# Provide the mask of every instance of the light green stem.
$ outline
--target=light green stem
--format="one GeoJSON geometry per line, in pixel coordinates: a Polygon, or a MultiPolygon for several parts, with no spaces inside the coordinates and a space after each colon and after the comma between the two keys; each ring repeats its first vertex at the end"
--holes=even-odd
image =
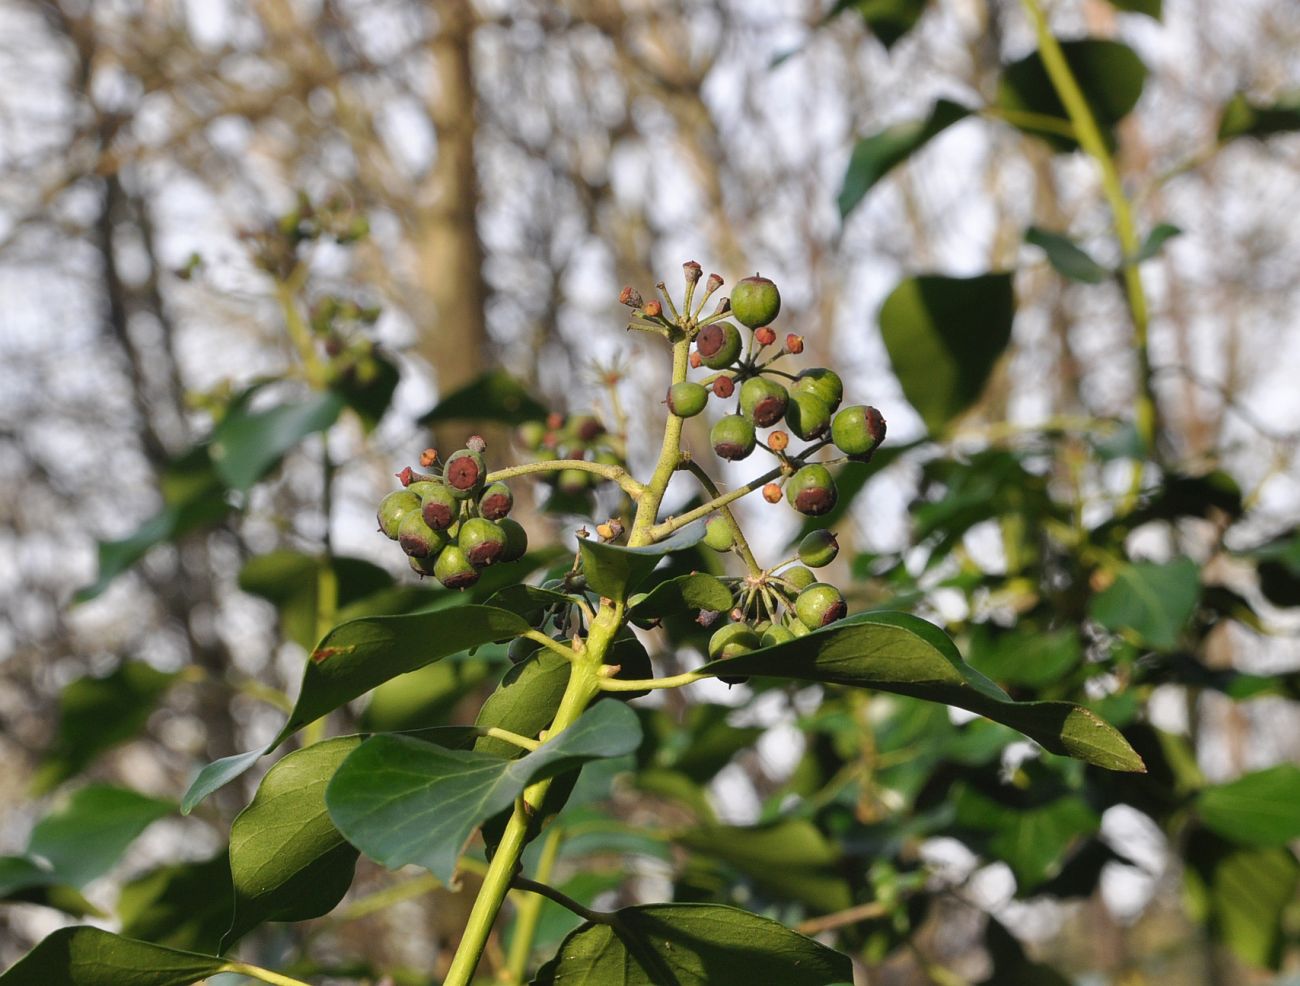
{"type": "Polygon", "coordinates": [[[220,971],[238,974],[252,977],[275,986],[312,986],[303,981],[249,964],[240,962],[232,962],[225,965],[220,971]]]}
{"type": "Polygon", "coordinates": [[[601,678],[599,687],[602,691],[621,692],[663,689],[680,687],[713,676],[698,672],[686,672],[673,676],[651,679],[632,680],[613,678],[601,678]]]}
{"type": "MultiPolygon", "coordinates": [[[[654,525],[665,492],[680,462],[681,455],[680,446],[683,419],[669,412],[666,420],[659,458],[649,483],[639,501],[628,543],[629,547],[644,546],[655,542],[654,525]]],[[[675,330],[673,340],[673,366],[670,386],[685,380],[689,366],[689,339],[684,331],[675,330]]]]}
{"type": "Polygon", "coordinates": [[[624,467],[575,459],[558,459],[521,464],[490,472],[485,479],[486,484],[525,475],[574,470],[589,472],[618,484],[631,499],[638,500],[642,496],[643,486],[628,473],[624,467]]]}
{"type": "MultiPolygon", "coordinates": [[[[719,510],[730,529],[735,549],[743,559],[750,574],[756,576],[760,575],[762,571],[743,533],[741,526],[728,505],[723,505],[719,510]]],[[[709,475],[698,463],[688,459],[684,466],[696,478],[715,501],[721,497],[720,491],[709,475]]]]}
{"type": "Polygon", "coordinates": [[[527,751],[534,751],[542,744],[538,741],[499,727],[489,727],[486,731],[486,736],[498,739],[516,746],[527,751]]]}
{"type": "MultiPolygon", "coordinates": [[[[514,933],[507,959],[507,966],[511,985],[520,986],[524,983],[544,900],[542,896],[529,892],[524,892],[518,906],[514,933]]],[[[537,880],[542,883],[549,881],[562,839],[563,830],[557,825],[548,830],[538,861],[535,875],[537,880]]]]}

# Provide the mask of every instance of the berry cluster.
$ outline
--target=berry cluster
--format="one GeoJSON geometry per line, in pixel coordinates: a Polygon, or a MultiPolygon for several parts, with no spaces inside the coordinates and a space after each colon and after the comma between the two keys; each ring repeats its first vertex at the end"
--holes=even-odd
{"type": "Polygon", "coordinates": [[[433,469],[428,475],[407,467],[397,476],[405,488],[388,494],[381,503],[377,515],[380,530],[389,538],[397,541],[409,558],[412,569],[421,575],[433,575],[448,589],[464,589],[478,582],[481,569],[494,563],[512,561],[522,557],[528,547],[525,529],[508,516],[515,502],[509,486],[503,482],[486,483],[487,471],[483,456],[486,444],[480,436],[472,436],[464,447],[441,462],[435,449],[427,449],[421,456],[421,467],[433,469]]]}
{"type": "MultiPolygon", "coordinates": [[[[584,460],[612,466],[623,466],[625,455],[622,440],[610,432],[596,416],[588,413],[567,415],[555,411],[544,421],[526,422],[516,430],[516,441],[538,462],[562,460],[584,460]]],[[[569,468],[537,474],[537,478],[561,492],[572,496],[581,494],[600,481],[601,477],[585,470],[569,468]]]]}

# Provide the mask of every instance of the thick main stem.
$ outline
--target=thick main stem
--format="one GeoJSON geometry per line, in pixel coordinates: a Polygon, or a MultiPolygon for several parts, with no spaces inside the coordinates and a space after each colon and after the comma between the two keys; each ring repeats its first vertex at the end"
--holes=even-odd
{"type": "MultiPolygon", "coordinates": [[[[664,494],[679,464],[681,455],[680,442],[683,424],[683,419],[669,412],[667,417],[659,459],[650,481],[642,491],[628,542],[629,547],[645,546],[655,541],[652,532],[664,494]]],[[[673,366],[670,386],[686,379],[688,370],[690,341],[685,332],[678,330],[673,337],[673,366]]]]}

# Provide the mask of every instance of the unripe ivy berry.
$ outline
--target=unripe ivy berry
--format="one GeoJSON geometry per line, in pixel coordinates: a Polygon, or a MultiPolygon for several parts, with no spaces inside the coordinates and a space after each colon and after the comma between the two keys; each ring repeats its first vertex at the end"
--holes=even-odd
{"type": "Polygon", "coordinates": [[[886,433],[886,425],[882,415],[875,407],[856,405],[844,408],[837,412],[832,423],[831,437],[837,448],[845,454],[853,457],[870,456],[883,441],[886,433]]]}
{"type": "Polygon", "coordinates": [[[407,491],[413,493],[418,497],[422,499],[428,493],[438,487],[443,485],[440,480],[421,480],[414,481],[407,487],[407,491]]]}
{"type": "Polygon", "coordinates": [[[771,345],[775,342],[776,335],[774,330],[769,326],[764,326],[755,330],[754,335],[755,340],[761,348],[771,345]]]}
{"type": "Polygon", "coordinates": [[[682,418],[690,418],[702,412],[707,404],[709,392],[703,385],[690,381],[682,381],[675,384],[669,389],[666,402],[670,413],[682,418]]]}
{"type": "Polygon", "coordinates": [[[445,530],[451,527],[459,515],[459,499],[447,485],[442,483],[434,484],[419,484],[425,488],[421,497],[422,507],[421,511],[424,521],[435,530],[445,530]]]}
{"type": "Polygon", "coordinates": [[[707,524],[703,543],[716,551],[723,552],[730,550],[733,545],[733,533],[730,525],[725,518],[718,516],[710,519],[707,524]]]}
{"type": "Polygon", "coordinates": [[[605,428],[598,418],[590,414],[579,414],[571,418],[566,429],[569,434],[584,443],[590,443],[605,432],[605,428]]]}
{"type": "Polygon", "coordinates": [[[842,618],[846,612],[846,605],[841,593],[833,586],[821,582],[811,585],[800,593],[795,602],[795,612],[801,622],[810,629],[815,629],[825,626],[842,618]]]}
{"type": "Polygon", "coordinates": [[[782,497],[782,490],[780,484],[773,482],[768,482],[763,488],[762,495],[766,502],[774,504],[780,501],[782,497]]]}
{"type": "Polygon", "coordinates": [[[519,559],[527,552],[528,540],[525,528],[516,521],[510,518],[505,518],[499,521],[499,525],[505,535],[506,541],[500,558],[500,562],[511,562],[519,559]]]}
{"type": "Polygon", "coordinates": [[[831,411],[827,404],[819,398],[806,392],[792,392],[785,414],[786,422],[792,432],[801,439],[807,441],[818,438],[826,432],[831,423],[831,411]]]}
{"type": "Polygon", "coordinates": [[[528,637],[521,636],[513,639],[507,647],[507,657],[512,664],[520,664],[542,646],[528,637]]]}
{"type": "Polygon", "coordinates": [[[784,416],[789,400],[789,394],[781,384],[763,377],[754,377],[745,381],[741,386],[740,405],[742,413],[749,417],[759,427],[769,427],[777,423],[784,416]]]}
{"type": "Polygon", "coordinates": [[[794,615],[790,615],[784,625],[787,630],[796,638],[802,638],[813,632],[794,615]]]}
{"type": "Polygon", "coordinates": [[[753,628],[743,623],[729,623],[714,632],[709,642],[708,651],[710,658],[714,660],[729,659],[758,648],[760,644],[760,638],[753,628]]]}
{"type": "Polygon", "coordinates": [[[413,512],[418,512],[420,505],[419,497],[408,490],[392,491],[382,500],[377,512],[377,519],[381,532],[391,540],[397,540],[399,533],[399,526],[404,516],[413,512]]]}
{"type": "Polygon", "coordinates": [[[800,591],[817,582],[817,577],[810,569],[800,566],[792,566],[781,573],[780,577],[796,591],[800,591]]]}
{"type": "Polygon", "coordinates": [[[728,322],[718,322],[705,326],[696,337],[696,351],[700,354],[703,365],[712,369],[722,369],[732,365],[740,354],[742,346],[742,339],[736,327],[728,322]]]}
{"type": "Polygon", "coordinates": [[[825,466],[814,463],[801,467],[787,482],[785,491],[787,500],[794,509],[807,516],[820,516],[833,508],[837,500],[837,491],[830,473],[825,466]]]}
{"type": "Polygon", "coordinates": [[[811,532],[802,539],[798,548],[798,558],[803,564],[812,568],[820,568],[832,563],[838,554],[839,548],[838,542],[833,532],[827,529],[819,529],[811,532]]]}
{"type": "Polygon", "coordinates": [[[811,394],[824,402],[833,413],[840,405],[843,395],[843,383],[838,374],[828,368],[815,367],[802,370],[791,387],[792,392],[811,394]]]}
{"type": "Polygon", "coordinates": [[[760,647],[767,647],[774,646],[789,642],[795,639],[794,633],[786,627],[779,624],[775,624],[765,628],[760,637],[760,647]]]}
{"type": "Polygon", "coordinates": [[[442,585],[449,589],[465,589],[479,581],[479,571],[473,566],[458,545],[448,545],[440,553],[434,566],[434,574],[442,585]]]}
{"type": "Polygon", "coordinates": [[[398,540],[403,551],[409,556],[423,558],[436,554],[448,541],[446,534],[431,527],[424,521],[419,511],[410,511],[404,515],[399,525],[398,540]]]}
{"type": "Polygon", "coordinates": [[[457,544],[471,564],[477,568],[489,565],[499,560],[506,546],[506,534],[498,524],[484,517],[467,519],[460,527],[457,539],[457,544]]]}
{"type": "Polygon", "coordinates": [[[716,454],[721,458],[733,461],[743,460],[753,452],[757,439],[753,423],[739,414],[730,414],[720,419],[713,427],[710,434],[710,440],[716,454]]]}
{"type": "Polygon", "coordinates": [[[485,489],[479,500],[479,512],[481,516],[492,521],[500,520],[509,514],[514,504],[513,495],[508,485],[503,482],[495,482],[485,489]]]}
{"type": "Polygon", "coordinates": [[[736,318],[751,329],[768,325],[775,320],[780,311],[781,301],[778,289],[770,279],[755,275],[743,279],[736,284],[730,294],[731,308],[736,318]]]}
{"type": "Polygon", "coordinates": [[[459,499],[468,499],[476,496],[482,489],[486,471],[483,459],[479,453],[467,448],[453,453],[448,459],[444,469],[444,481],[454,496],[459,499]]]}
{"type": "Polygon", "coordinates": [[[717,377],[713,382],[712,386],[713,394],[721,399],[729,399],[734,393],[735,389],[735,385],[732,378],[726,375],[717,377]]]}

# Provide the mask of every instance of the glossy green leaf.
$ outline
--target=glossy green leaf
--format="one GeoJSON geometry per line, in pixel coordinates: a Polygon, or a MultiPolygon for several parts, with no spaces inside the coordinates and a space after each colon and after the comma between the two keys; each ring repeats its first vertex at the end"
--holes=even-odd
{"type": "Polygon", "coordinates": [[[1026,231],[1025,241],[1044,250],[1052,267],[1063,276],[1074,281],[1093,284],[1102,283],[1112,276],[1112,272],[1098,263],[1084,250],[1065,235],[1048,231],[1033,225],[1026,231]]]}
{"type": "Polygon", "coordinates": [[[283,456],[309,435],[329,428],[337,419],[345,404],[342,395],[324,391],[300,402],[283,404],[261,411],[249,411],[246,403],[234,407],[214,430],[210,453],[218,473],[226,484],[235,490],[247,490],[275,466],[283,456]]]}
{"type": "Polygon", "coordinates": [[[441,661],[393,679],[375,688],[362,716],[360,726],[368,732],[410,731],[447,724],[459,704],[491,678],[504,658],[504,648],[497,645],[485,645],[476,652],[476,657],[485,658],[501,652],[501,662],[483,659],[441,661]]]}
{"type": "Polygon", "coordinates": [[[993,683],[965,663],[949,638],[938,628],[912,615],[897,613],[866,613],[844,620],[797,640],[702,666],[700,670],[710,674],[762,676],[872,688],[907,695],[964,708],[1016,729],[1054,753],[1070,756],[1112,770],[1143,771],[1143,763],[1119,732],[1084,707],[1064,702],[1013,702],[993,683]]]}
{"type": "Polygon", "coordinates": [[[57,909],[76,917],[91,915],[102,917],[101,912],[84,898],[76,888],[63,881],[47,864],[22,856],[0,857],[0,902],[13,903],[30,903],[57,909]]]}
{"type": "Polygon", "coordinates": [[[521,383],[504,371],[494,370],[485,373],[465,386],[442,398],[436,406],[419,419],[419,424],[427,426],[440,422],[454,420],[495,421],[507,424],[518,424],[528,421],[544,419],[548,410],[529,394],[521,383]]]}
{"type": "Polygon", "coordinates": [[[326,791],[326,800],[333,823],[355,847],[384,865],[393,868],[412,863],[423,866],[444,882],[451,882],[461,850],[471,833],[487,819],[510,807],[528,784],[570,770],[590,760],[630,753],[641,740],[636,714],[622,702],[598,702],[569,727],[534,751],[511,761],[476,752],[447,749],[407,737],[388,735],[369,738],[342,763],[326,791]]]}
{"type": "Polygon", "coordinates": [[[1152,229],[1140,246],[1134,260],[1139,263],[1156,256],[1167,241],[1182,234],[1182,230],[1177,226],[1166,223],[1160,223],[1152,229]]]}
{"type": "Polygon", "coordinates": [[[894,168],[908,159],[944,130],[971,115],[967,108],[947,100],[939,100],[924,120],[896,124],[856,142],[841,187],[838,202],[841,217],[847,216],[866,196],[874,186],[894,168]]]}
{"type": "Polygon", "coordinates": [[[1091,600],[1090,616],[1103,626],[1115,632],[1130,634],[1143,644],[1158,650],[1171,650],[1177,647],[1180,635],[1194,611],[1201,589],[1198,565],[1190,559],[1180,559],[1166,564],[1140,563],[1124,565],[1116,572],[1113,584],[1091,600]]]}
{"type": "Polygon", "coordinates": [[[1109,0],[1113,5],[1123,11],[1145,14],[1158,20],[1162,17],[1162,0],[1109,0]]]}
{"type": "Polygon", "coordinates": [[[1230,949],[1246,962],[1255,966],[1278,969],[1283,954],[1285,910],[1293,903],[1300,881],[1300,863],[1289,849],[1281,848],[1248,848],[1235,845],[1204,833],[1196,833],[1188,845],[1184,857],[1188,863],[1186,874],[1192,899],[1215,940],[1230,949]]]}
{"type": "MultiPolygon", "coordinates": [[[[542,648],[506,672],[499,687],[486,699],[475,721],[476,726],[484,729],[496,727],[533,739],[552,722],[570,677],[570,664],[564,657],[546,648],[542,648]]],[[[503,740],[484,735],[475,742],[475,751],[507,759],[521,755],[521,749],[503,740]]]]}
{"type": "Polygon", "coordinates": [[[715,986],[724,983],[779,983],[783,986],[819,986],[853,980],[850,959],[771,920],[739,909],[708,904],[653,904],[624,908],[612,914],[614,924],[585,924],[565,939],[554,957],[540,969],[531,986],[585,983],[609,986],[715,986]]]}
{"type": "Polygon", "coordinates": [[[120,923],[122,936],[186,951],[217,955],[232,921],[234,894],[228,853],[224,850],[205,861],[164,866],[145,873],[123,887],[115,911],[120,923]]]}
{"type": "Polygon", "coordinates": [[[1196,811],[1204,825],[1223,837],[1235,842],[1265,847],[1282,846],[1300,837],[1300,767],[1293,764],[1281,764],[1274,767],[1248,774],[1234,781],[1204,789],[1196,798],[1196,811]]]}
{"type": "Polygon", "coordinates": [[[325,806],[325,790],[341,762],[362,743],[359,737],[349,736],[324,741],[284,756],[264,777],[252,802],[234,819],[230,836],[230,865],[235,893],[235,915],[227,943],[264,921],[300,921],[326,914],[341,900],[351,885],[357,854],[332,824],[325,806]]]}
{"type": "Polygon", "coordinates": [[[629,618],[638,621],[653,620],[697,610],[728,611],[732,604],[732,594],[730,588],[715,576],[705,573],[694,573],[666,580],[658,584],[647,595],[628,610],[629,618]]]}
{"type": "Polygon", "coordinates": [[[43,818],[32,830],[27,853],[44,859],[61,880],[78,887],[83,887],[92,880],[106,873],[115,865],[126,848],[153,822],[175,811],[175,803],[151,798],[125,788],[97,785],[79,789],[60,807],[43,818]]]}
{"type": "MultiPolygon", "coordinates": [[[[1060,42],[1061,50],[1105,138],[1113,144],[1112,128],[1135,107],[1143,89],[1147,73],[1146,67],[1130,48],[1118,42],[1097,38],[1060,42]]],[[[1037,51],[1003,69],[997,103],[1005,110],[1020,114],[1035,114],[1056,122],[1049,128],[1021,118],[1011,121],[1021,130],[1041,137],[1060,152],[1078,149],[1077,141],[1062,134],[1060,129],[1070,127],[1070,121],[1037,51]]]]}
{"type": "Polygon", "coordinates": [[[915,27],[928,4],[928,0],[839,0],[828,15],[828,19],[846,11],[856,12],[862,17],[873,34],[888,49],[915,27]]]}
{"type": "Polygon", "coordinates": [[[1223,110],[1218,135],[1219,142],[1224,142],[1239,137],[1265,138],[1272,135],[1300,130],[1300,94],[1292,94],[1272,104],[1266,105],[1254,102],[1243,93],[1236,93],[1223,110]]]}
{"type": "Polygon", "coordinates": [[[614,599],[625,599],[654,569],[665,555],[690,548],[703,539],[706,524],[702,520],[690,523],[664,540],[648,546],[633,548],[604,543],[588,538],[579,542],[583,572],[592,591],[603,597],[614,599]]]}
{"type": "Polygon", "coordinates": [[[1065,673],[1079,664],[1083,657],[1083,647],[1077,631],[1072,626],[1046,632],[1031,623],[1005,632],[995,632],[987,625],[979,628],[972,636],[969,651],[969,660],[971,665],[994,680],[1002,683],[1040,688],[1060,680],[1065,673]]]}
{"type": "Polygon", "coordinates": [[[487,606],[465,605],[431,612],[387,617],[368,617],[341,624],[325,636],[309,657],[298,699],[283,730],[266,748],[216,760],[202,769],[182,799],[182,813],[186,813],[215,790],[237,777],[297,730],[390,679],[477,646],[515,636],[529,627],[518,615],[487,606]]]}
{"type": "Polygon", "coordinates": [[[73,927],[59,930],[50,935],[0,977],[0,986],[187,986],[224,971],[241,971],[239,966],[222,958],[180,951],[129,939],[91,927],[73,927]]]}
{"type": "Polygon", "coordinates": [[[37,772],[33,785],[36,793],[44,793],[81,771],[104,751],[134,738],[140,733],[160,698],[177,677],[175,673],[161,672],[140,661],[124,661],[115,671],[101,678],[80,678],[65,686],[59,697],[59,724],[53,745],[37,772]]]}
{"type": "Polygon", "coordinates": [[[932,433],[939,433],[951,420],[977,402],[996,363],[1010,341],[1015,305],[1011,274],[1001,273],[968,278],[954,278],[932,275],[908,278],[896,287],[883,304],[879,318],[882,334],[892,365],[907,398],[921,416],[932,433]]]}
{"type": "Polygon", "coordinates": [[[1085,837],[1099,831],[1100,818],[1079,796],[1069,795],[1042,804],[1025,807],[1004,805],[970,787],[963,787],[952,796],[956,811],[956,825],[985,834],[984,845],[990,854],[1008,864],[1016,878],[1019,893],[1026,894],[1059,871],[1071,849],[1085,837]]]}
{"type": "Polygon", "coordinates": [[[761,890],[782,899],[798,900],[815,910],[828,913],[848,908],[852,903],[852,894],[840,865],[840,856],[817,828],[805,819],[786,819],[769,825],[753,827],[717,826],[686,830],[678,835],[676,842],[713,860],[725,862],[739,870],[761,890]]]}
{"type": "MultiPolygon", "coordinates": [[[[319,584],[326,565],[323,559],[294,551],[282,550],[252,557],[239,572],[239,585],[242,590],[272,602],[279,610],[283,635],[308,650],[316,643],[319,584]]],[[[393,586],[393,578],[382,568],[362,559],[335,556],[330,563],[335,578],[336,612],[393,586]]]]}
{"type": "Polygon", "coordinates": [[[352,372],[332,385],[333,389],[342,396],[348,406],[356,412],[367,432],[372,431],[378,424],[389,407],[400,379],[399,371],[392,361],[381,355],[375,354],[361,362],[352,372]]]}

